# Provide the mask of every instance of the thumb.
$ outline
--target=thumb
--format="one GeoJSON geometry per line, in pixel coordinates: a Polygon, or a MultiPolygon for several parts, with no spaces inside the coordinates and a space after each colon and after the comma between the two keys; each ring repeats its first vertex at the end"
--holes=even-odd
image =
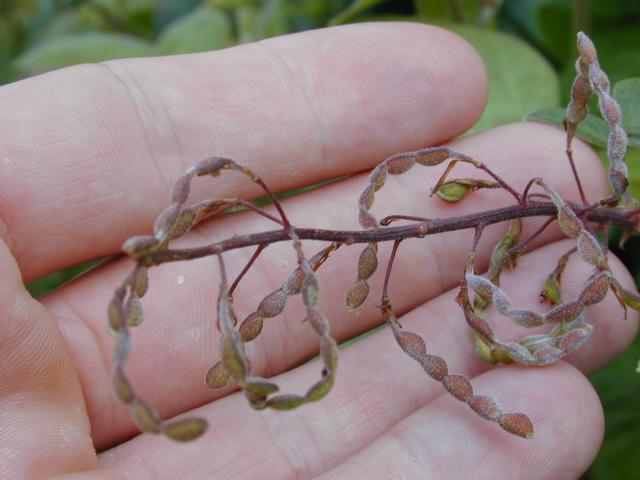
{"type": "Polygon", "coordinates": [[[0,478],[39,478],[69,471],[76,471],[95,467],[97,461],[90,434],[90,429],[82,393],[75,369],[70,360],[61,334],[53,318],[42,305],[30,296],[23,285],[19,267],[5,243],[0,239],[0,399],[0,478]]]}

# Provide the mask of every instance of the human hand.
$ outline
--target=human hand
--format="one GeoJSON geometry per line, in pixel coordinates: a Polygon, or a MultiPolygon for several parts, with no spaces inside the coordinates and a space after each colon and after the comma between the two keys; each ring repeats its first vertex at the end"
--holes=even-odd
{"type": "MultiPolygon", "coordinates": [[[[112,393],[110,354],[114,339],[107,333],[105,311],[113,290],[132,265],[130,259],[117,259],[37,302],[28,295],[21,282],[82,261],[116,253],[127,236],[149,232],[155,215],[165,206],[171,183],[191,164],[215,154],[235,158],[258,172],[275,191],[288,190],[342,175],[354,176],[282,202],[295,225],[341,229],[358,228],[357,199],[369,169],[392,153],[439,144],[465,131],[480,116],[486,96],[486,78],[479,56],[455,35],[433,27],[405,24],[369,24],[303,33],[213,53],[117,61],[62,70],[0,87],[0,127],[5,134],[0,150],[0,237],[1,314],[0,359],[0,478],[133,479],[215,478],[577,478],[594,459],[604,430],[600,404],[585,375],[610,361],[632,341],[638,324],[634,313],[626,323],[612,294],[588,311],[595,332],[586,347],[554,366],[536,369],[509,366],[491,370],[476,357],[464,318],[454,300],[473,234],[458,232],[405,242],[394,267],[390,293],[401,323],[425,338],[429,352],[446,358],[451,372],[468,375],[477,393],[494,394],[507,410],[527,413],[537,430],[532,441],[518,438],[481,419],[452,397],[400,351],[387,328],[342,349],[335,387],[325,399],[291,412],[254,411],[232,387],[213,392],[204,386],[203,375],[218,358],[215,311],[218,276],[214,259],[168,265],[151,271],[151,290],[144,299],[145,323],[136,330],[128,371],[139,392],[167,419],[192,410],[211,421],[208,432],[197,441],[183,445],[149,434],[138,435],[127,408],[112,393]]],[[[540,125],[519,123],[450,142],[453,148],[483,161],[521,190],[532,176],[544,175],[565,198],[578,199],[559,131],[540,125]]],[[[262,336],[247,347],[256,374],[275,378],[285,391],[303,391],[319,377],[319,363],[300,364],[318,352],[317,336],[304,323],[302,306],[293,301],[281,317],[267,321],[262,336]]],[[[318,272],[321,288],[320,304],[330,320],[333,337],[343,342],[383,321],[372,300],[356,313],[346,312],[344,295],[354,281],[358,250],[342,248],[318,272]]],[[[425,197],[438,174],[425,169],[383,191],[374,209],[436,218],[500,206],[508,194],[478,191],[467,201],[453,206],[425,197]]],[[[515,302],[523,304],[537,302],[539,287],[571,243],[556,230],[549,230],[503,279],[515,302]]],[[[234,306],[241,319],[296,266],[290,245],[273,244],[239,286],[234,306]]],[[[204,244],[236,234],[273,228],[249,212],[208,221],[176,244],[204,244]]],[[[573,150],[590,199],[606,197],[607,178],[597,156],[580,143],[573,150]]],[[[198,182],[193,197],[260,194],[246,179],[230,176],[198,182]]],[[[573,260],[565,273],[563,286],[574,292],[588,274],[589,266],[573,260]]],[[[611,256],[611,270],[627,289],[634,285],[621,263],[611,256]]],[[[227,264],[239,270],[252,251],[230,251],[227,264]]],[[[486,266],[491,243],[483,237],[478,263],[486,266]]],[[[503,229],[494,227],[485,234],[495,244],[503,229]]],[[[542,222],[533,218],[524,222],[530,235],[542,222]]],[[[371,291],[380,292],[382,276],[376,274],[371,291]]],[[[308,255],[317,249],[305,241],[308,255]]]]}

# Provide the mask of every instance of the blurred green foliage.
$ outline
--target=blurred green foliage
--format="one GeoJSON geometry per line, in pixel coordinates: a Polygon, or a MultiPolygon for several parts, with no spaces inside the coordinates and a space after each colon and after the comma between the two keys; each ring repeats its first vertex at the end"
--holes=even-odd
{"type": "MultiPolygon", "coordinates": [[[[636,197],[640,195],[640,1],[610,0],[245,0],[0,0],[0,84],[70,65],[118,58],[208,51],[296,31],[367,20],[401,20],[435,23],[455,31],[476,47],[485,60],[490,78],[490,92],[487,110],[471,132],[525,119],[560,125],[575,73],[575,34],[577,30],[586,30],[596,42],[602,66],[611,78],[615,96],[623,107],[623,122],[629,133],[631,148],[627,158],[636,197]]],[[[606,439],[596,462],[583,478],[592,480],[640,478],[640,410],[635,403],[640,396],[640,376],[633,372],[640,353],[640,342],[637,338],[632,348],[608,367],[591,377],[604,404],[607,420],[606,439]]],[[[35,297],[43,295],[95,265],[94,261],[43,277],[27,286],[35,297]]],[[[578,135],[602,151],[606,145],[607,127],[595,108],[578,130],[578,135]]],[[[624,251],[617,249],[614,237],[611,244],[638,281],[640,277],[640,240],[632,238],[624,251]]]]}

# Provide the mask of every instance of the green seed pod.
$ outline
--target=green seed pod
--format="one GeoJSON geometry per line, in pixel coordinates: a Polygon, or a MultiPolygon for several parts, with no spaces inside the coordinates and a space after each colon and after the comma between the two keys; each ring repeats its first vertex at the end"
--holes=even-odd
{"type": "Polygon", "coordinates": [[[296,395],[288,394],[273,397],[267,401],[267,406],[273,409],[278,410],[290,410],[298,407],[306,403],[306,398],[296,395]]]}
{"type": "Polygon", "coordinates": [[[174,440],[186,442],[193,440],[201,436],[206,430],[208,426],[207,421],[201,418],[188,418],[184,419],[171,422],[163,425],[163,431],[165,435],[174,440]]]}
{"type": "Polygon", "coordinates": [[[205,382],[208,387],[212,389],[216,389],[224,387],[228,382],[230,375],[229,371],[227,370],[222,361],[218,361],[213,367],[211,367],[206,376],[205,382]]]}
{"type": "Polygon", "coordinates": [[[358,262],[358,279],[367,279],[371,277],[376,270],[378,266],[378,261],[376,253],[377,251],[377,243],[369,243],[361,253],[358,262]]]}
{"type": "Polygon", "coordinates": [[[263,378],[257,377],[247,377],[242,385],[243,390],[257,396],[265,397],[279,390],[278,386],[271,382],[263,378]]]}
{"type": "Polygon", "coordinates": [[[545,282],[545,286],[543,290],[540,295],[541,301],[549,301],[553,305],[557,305],[563,302],[562,301],[560,291],[560,287],[556,277],[555,273],[551,273],[547,278],[545,282]]]}
{"type": "Polygon", "coordinates": [[[353,310],[359,307],[363,304],[367,297],[370,289],[368,284],[366,280],[358,280],[347,293],[346,302],[347,306],[349,310],[353,310]]]}
{"type": "Polygon", "coordinates": [[[479,415],[484,418],[491,421],[497,421],[501,413],[500,408],[497,402],[493,397],[487,396],[474,395],[468,402],[471,409],[479,415]]]}
{"type": "Polygon", "coordinates": [[[280,314],[285,308],[287,301],[287,295],[280,289],[267,295],[260,303],[257,309],[257,314],[263,318],[271,318],[280,314]]]}
{"type": "Polygon", "coordinates": [[[455,181],[446,182],[438,188],[437,193],[438,197],[447,202],[454,203],[458,202],[465,198],[467,194],[471,191],[471,186],[459,182],[455,181]]]}
{"type": "Polygon", "coordinates": [[[257,312],[253,312],[243,321],[239,328],[239,331],[242,341],[246,343],[254,340],[261,332],[263,325],[263,319],[257,312]]]}
{"type": "Polygon", "coordinates": [[[446,363],[444,359],[438,356],[426,354],[419,361],[426,373],[433,378],[438,381],[442,381],[448,374],[448,369],[446,363]]]}
{"type": "Polygon", "coordinates": [[[499,424],[502,428],[510,433],[517,435],[524,438],[532,438],[534,434],[533,426],[527,415],[515,413],[517,414],[504,414],[499,416],[498,421],[499,424]]]}
{"type": "Polygon", "coordinates": [[[491,364],[496,364],[497,360],[494,358],[493,353],[489,344],[483,340],[480,336],[473,332],[475,352],[484,362],[491,364]]]}
{"type": "Polygon", "coordinates": [[[231,375],[235,379],[240,382],[243,381],[247,373],[247,366],[243,355],[238,344],[237,346],[236,339],[224,338],[223,336],[222,347],[222,360],[226,369],[231,375]]]}
{"type": "Polygon", "coordinates": [[[443,378],[442,382],[446,390],[452,395],[459,400],[466,402],[473,396],[473,389],[469,381],[465,376],[459,375],[448,375],[443,378]]]}
{"type": "Polygon", "coordinates": [[[162,428],[161,421],[153,409],[140,399],[136,399],[131,405],[134,421],[143,432],[159,433],[162,428]]]}
{"type": "Polygon", "coordinates": [[[332,387],[334,383],[334,375],[327,375],[318,381],[311,387],[310,387],[305,396],[306,401],[317,401],[321,399],[328,394],[332,387]]]}

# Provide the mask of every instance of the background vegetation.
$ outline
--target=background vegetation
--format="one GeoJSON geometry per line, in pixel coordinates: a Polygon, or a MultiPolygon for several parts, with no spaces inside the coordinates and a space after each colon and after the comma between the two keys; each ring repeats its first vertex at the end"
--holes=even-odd
{"type": "MultiPolygon", "coordinates": [[[[486,62],[490,77],[490,94],[487,110],[471,132],[524,119],[560,124],[563,106],[567,104],[574,73],[575,50],[574,43],[576,30],[588,31],[597,46],[602,66],[611,78],[615,96],[624,111],[624,125],[630,134],[630,151],[627,158],[636,197],[640,192],[640,1],[616,0],[357,0],[0,0],[0,84],[73,64],[118,58],[196,52],[217,49],[296,31],[349,22],[398,19],[439,24],[456,31],[476,47],[486,62]]],[[[610,365],[591,377],[605,407],[607,426],[605,441],[598,457],[583,479],[640,479],[640,377],[633,371],[640,354],[640,338],[631,349],[610,365]]],[[[99,263],[102,259],[54,273],[27,286],[35,297],[42,295],[99,263]]],[[[606,145],[606,123],[594,112],[579,131],[579,135],[599,149],[606,145]]],[[[623,252],[618,250],[615,231],[610,243],[640,282],[640,240],[632,239],[623,252]]]]}

